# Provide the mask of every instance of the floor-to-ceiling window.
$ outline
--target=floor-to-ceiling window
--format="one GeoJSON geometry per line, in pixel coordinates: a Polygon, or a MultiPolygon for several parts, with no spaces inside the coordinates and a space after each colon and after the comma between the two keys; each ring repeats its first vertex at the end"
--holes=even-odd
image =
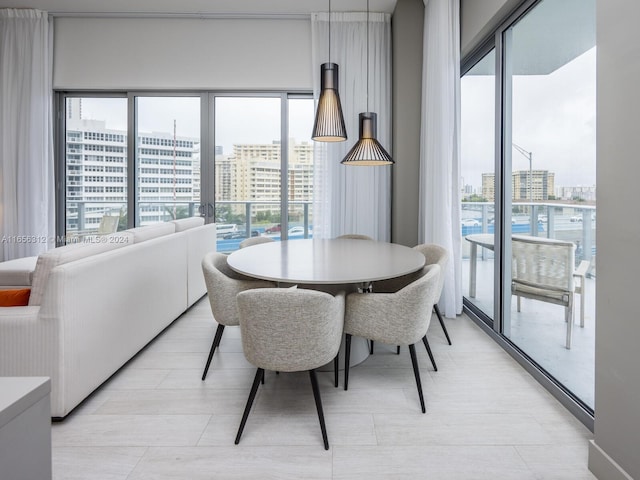
{"type": "Polygon", "coordinates": [[[221,94],[213,97],[215,154],[215,217],[220,228],[218,232],[218,250],[227,252],[237,249],[242,239],[252,236],[266,236],[275,240],[307,238],[312,235],[312,219],[310,210],[313,198],[313,146],[310,138],[313,119],[313,99],[309,96],[278,94],[249,95],[221,94]]]}
{"type": "Polygon", "coordinates": [[[529,0],[497,30],[494,37],[463,66],[462,91],[462,162],[464,179],[462,236],[464,245],[466,304],[470,311],[486,321],[555,385],[587,411],[594,409],[594,368],[596,249],[595,240],[596,216],[595,80],[596,68],[595,25],[595,3],[591,0],[529,0]]]}
{"type": "Polygon", "coordinates": [[[107,233],[126,228],[128,194],[127,187],[128,170],[127,153],[127,96],[66,96],[64,103],[64,131],[61,151],[64,162],[65,187],[63,197],[59,199],[59,203],[66,206],[64,213],[64,231],[58,233],[66,235],[67,241],[76,241],[96,233],[107,233]]]}
{"type": "MultiPolygon", "coordinates": [[[[493,48],[461,78],[461,129],[464,135],[461,147],[462,195],[461,232],[464,239],[484,238],[477,235],[493,234],[495,224],[495,50],[493,48]]],[[[474,269],[468,268],[463,271],[463,286],[465,295],[477,310],[485,314],[488,321],[493,320],[495,258],[493,250],[479,247],[478,244],[467,240],[462,242],[464,259],[474,258],[470,264],[474,269]]]]}
{"type": "Polygon", "coordinates": [[[307,238],[312,235],[313,165],[313,147],[310,137],[313,119],[313,100],[310,94],[278,92],[259,94],[225,94],[213,92],[152,92],[127,92],[86,94],[68,92],[57,95],[60,124],[58,140],[59,175],[65,187],[58,197],[58,233],[69,242],[126,228],[193,216],[203,216],[209,222],[218,223],[218,251],[227,252],[237,249],[243,238],[265,234],[276,240],[286,238],[307,238]]]}
{"type": "Polygon", "coordinates": [[[136,225],[143,225],[199,215],[201,179],[200,96],[135,96],[136,108],[135,124],[136,138],[135,152],[136,164],[136,225]]]}

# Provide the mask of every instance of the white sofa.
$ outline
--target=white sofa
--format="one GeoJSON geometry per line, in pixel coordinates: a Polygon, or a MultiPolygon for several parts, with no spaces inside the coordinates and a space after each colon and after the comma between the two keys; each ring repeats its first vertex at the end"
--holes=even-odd
{"type": "MultiPolygon", "coordinates": [[[[206,292],[200,263],[205,254],[216,249],[216,224],[205,225],[202,218],[191,218],[137,228],[54,249],[39,256],[33,272],[29,305],[22,307],[0,307],[0,376],[46,376],[51,378],[51,417],[64,417],[206,292]]],[[[15,283],[16,278],[29,278],[23,275],[13,278],[8,283],[15,283]]]]}

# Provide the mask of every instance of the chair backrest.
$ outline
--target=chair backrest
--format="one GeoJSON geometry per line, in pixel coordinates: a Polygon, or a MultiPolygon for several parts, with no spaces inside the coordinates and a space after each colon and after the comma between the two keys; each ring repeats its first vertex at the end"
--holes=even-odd
{"type": "Polygon", "coordinates": [[[327,293],[312,290],[296,288],[274,288],[246,291],[237,295],[237,302],[239,310],[243,349],[248,361],[257,367],[277,371],[302,371],[317,368],[331,361],[336,355],[339,349],[342,337],[344,317],[344,292],[334,296],[327,293]]]}
{"type": "Polygon", "coordinates": [[[441,270],[437,292],[436,303],[439,299],[443,288],[445,277],[445,273],[449,257],[448,251],[442,246],[435,244],[421,244],[412,248],[421,252],[426,257],[425,266],[434,264],[438,264],[441,270]]]}
{"type": "Polygon", "coordinates": [[[241,241],[239,245],[239,248],[245,248],[254,245],[265,243],[269,243],[274,242],[273,238],[264,236],[256,236],[258,237],[253,237],[247,238],[241,241]]]}
{"type": "Polygon", "coordinates": [[[425,256],[425,265],[421,270],[399,277],[375,282],[373,288],[373,292],[388,293],[396,292],[417,279],[425,275],[427,267],[434,264],[438,264],[441,268],[437,292],[436,303],[439,299],[441,294],[445,278],[445,271],[448,261],[449,255],[446,249],[436,244],[418,244],[412,248],[419,251],[425,256]]]}
{"type": "Polygon", "coordinates": [[[556,293],[560,291],[570,292],[574,291],[575,245],[571,242],[534,237],[519,236],[513,235],[512,240],[512,284],[533,287],[540,290],[546,290],[556,293]]]}
{"type": "Polygon", "coordinates": [[[266,288],[275,286],[272,282],[250,279],[234,272],[227,264],[227,255],[215,252],[210,252],[202,259],[202,268],[211,308],[214,317],[217,322],[226,326],[240,325],[235,297],[238,293],[245,290],[256,288],[266,288]]]}
{"type": "Polygon", "coordinates": [[[369,236],[361,234],[344,234],[346,235],[341,235],[335,238],[340,239],[347,239],[366,240],[372,240],[374,239],[369,236]]]}
{"type": "Polygon", "coordinates": [[[347,298],[345,320],[345,331],[350,334],[392,344],[401,345],[413,344],[420,340],[426,333],[429,326],[433,307],[436,300],[437,291],[441,269],[438,263],[425,267],[423,275],[396,292],[388,293],[349,294],[347,298]]]}

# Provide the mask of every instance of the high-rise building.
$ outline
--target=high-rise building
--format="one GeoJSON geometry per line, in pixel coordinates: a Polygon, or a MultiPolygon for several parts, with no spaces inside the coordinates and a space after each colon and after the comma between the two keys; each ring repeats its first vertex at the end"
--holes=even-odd
{"type": "MultiPolygon", "coordinates": [[[[547,201],[549,197],[554,195],[554,183],[555,173],[544,170],[523,170],[512,172],[512,201],[547,201]]],[[[495,201],[495,174],[491,173],[484,173],[482,176],[482,196],[489,201],[495,201]]]]}
{"type": "MultiPolygon", "coordinates": [[[[127,214],[127,192],[128,172],[126,131],[107,128],[104,121],[83,119],[81,98],[68,99],[66,125],[66,190],[67,232],[89,232],[97,229],[104,214],[123,217],[127,214]]],[[[200,139],[181,136],[175,136],[171,133],[147,133],[139,132],[136,143],[138,212],[137,224],[143,225],[189,215],[200,202],[200,139]]]]}
{"type": "MultiPolygon", "coordinates": [[[[270,144],[235,144],[231,155],[216,154],[216,201],[247,201],[256,202],[257,211],[272,209],[280,203],[281,198],[281,146],[279,142],[274,142],[270,144]]],[[[307,142],[296,143],[292,138],[289,143],[288,177],[289,200],[310,202],[313,198],[313,145],[307,142]]]]}
{"type": "MultiPolygon", "coordinates": [[[[67,233],[96,231],[103,216],[112,215],[123,217],[127,214],[128,186],[127,131],[107,128],[105,121],[83,119],[81,98],[68,99],[66,126],[66,189],[67,233]]],[[[137,226],[193,215],[200,203],[201,193],[200,162],[200,143],[198,138],[175,136],[171,133],[138,133],[136,144],[137,226]]],[[[222,146],[215,146],[215,201],[255,202],[257,212],[279,208],[281,185],[281,147],[279,141],[268,144],[234,144],[232,155],[224,155],[222,146]]],[[[313,145],[307,142],[297,143],[291,139],[289,150],[289,201],[313,201],[313,145]]]]}

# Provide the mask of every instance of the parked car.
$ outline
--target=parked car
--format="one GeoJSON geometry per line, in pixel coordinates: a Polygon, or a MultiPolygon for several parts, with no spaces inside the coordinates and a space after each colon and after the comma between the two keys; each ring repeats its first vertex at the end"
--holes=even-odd
{"type": "Polygon", "coordinates": [[[277,233],[281,231],[281,226],[282,225],[279,224],[275,225],[266,229],[266,233],[270,234],[271,233],[277,233]]]}
{"type": "Polygon", "coordinates": [[[225,239],[235,239],[246,238],[246,236],[245,232],[233,232],[223,235],[224,240],[225,239]]]}
{"type": "Polygon", "coordinates": [[[461,223],[463,227],[464,226],[471,227],[476,226],[480,226],[481,224],[478,220],[470,218],[465,218],[467,219],[462,219],[461,223]]]}
{"type": "Polygon", "coordinates": [[[304,227],[302,226],[297,226],[290,228],[288,231],[288,236],[291,237],[291,236],[304,235],[304,227]]]}

